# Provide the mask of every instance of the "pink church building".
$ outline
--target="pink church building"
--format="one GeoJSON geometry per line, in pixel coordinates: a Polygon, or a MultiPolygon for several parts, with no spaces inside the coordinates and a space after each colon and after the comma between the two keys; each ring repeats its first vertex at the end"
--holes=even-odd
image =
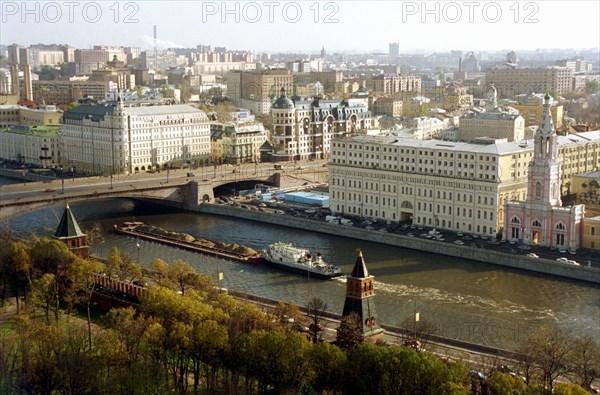
{"type": "Polygon", "coordinates": [[[544,104],[544,110],[539,127],[534,138],[534,155],[529,167],[527,196],[526,201],[505,201],[505,210],[503,238],[510,241],[518,241],[528,245],[537,245],[575,250],[579,247],[585,206],[581,205],[562,207],[560,191],[561,169],[558,153],[557,137],[550,110],[550,97],[546,94],[544,104]]]}

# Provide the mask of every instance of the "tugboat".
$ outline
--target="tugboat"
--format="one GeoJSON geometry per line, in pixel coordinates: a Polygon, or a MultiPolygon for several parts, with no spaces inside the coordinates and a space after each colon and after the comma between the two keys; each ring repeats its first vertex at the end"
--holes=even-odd
{"type": "Polygon", "coordinates": [[[293,246],[291,243],[278,242],[268,246],[262,253],[263,259],[272,266],[296,273],[305,274],[319,278],[329,279],[343,274],[340,268],[324,262],[320,253],[313,257],[309,250],[293,246]]]}

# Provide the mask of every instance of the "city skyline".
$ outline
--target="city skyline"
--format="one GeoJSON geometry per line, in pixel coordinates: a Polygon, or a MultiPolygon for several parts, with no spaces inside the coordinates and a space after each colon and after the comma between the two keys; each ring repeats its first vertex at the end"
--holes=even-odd
{"type": "Polygon", "coordinates": [[[153,27],[158,26],[157,48],[192,48],[199,44],[225,47],[229,49],[275,52],[304,52],[315,53],[325,46],[327,52],[388,52],[388,42],[400,42],[400,53],[455,50],[498,51],[505,49],[530,50],[545,48],[578,49],[596,49],[600,47],[599,2],[582,0],[569,2],[545,0],[536,2],[470,1],[321,1],[317,2],[295,1],[189,1],[167,2],[163,1],[65,2],[29,2],[1,1],[1,44],[8,45],[15,43],[26,46],[39,43],[61,43],[80,48],[89,48],[96,44],[131,46],[149,50],[154,47],[153,27]]]}

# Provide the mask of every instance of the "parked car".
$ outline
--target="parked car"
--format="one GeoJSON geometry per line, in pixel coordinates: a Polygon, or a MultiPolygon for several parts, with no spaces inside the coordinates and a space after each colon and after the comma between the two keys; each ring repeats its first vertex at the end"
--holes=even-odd
{"type": "Polygon", "coordinates": [[[56,190],[54,189],[55,188],[49,187],[45,189],[45,192],[50,193],[56,192],[56,190]]]}
{"type": "Polygon", "coordinates": [[[533,253],[529,253],[525,255],[528,257],[533,258],[539,258],[539,256],[537,254],[533,253]]]}
{"type": "Polygon", "coordinates": [[[556,261],[565,263],[568,262],[568,259],[564,257],[558,257],[560,258],[556,258],[556,261]]]}
{"type": "Polygon", "coordinates": [[[188,172],[187,175],[187,177],[195,177],[195,174],[191,172],[188,172]]]}

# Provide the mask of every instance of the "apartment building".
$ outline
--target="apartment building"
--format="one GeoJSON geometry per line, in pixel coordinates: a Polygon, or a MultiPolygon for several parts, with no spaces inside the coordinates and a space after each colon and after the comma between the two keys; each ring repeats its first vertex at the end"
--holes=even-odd
{"type": "Polygon", "coordinates": [[[221,130],[211,133],[211,144],[214,142],[216,146],[213,151],[211,146],[213,162],[237,164],[246,163],[254,163],[260,161],[260,149],[267,139],[265,130],[263,125],[259,123],[252,123],[248,124],[233,124],[225,125],[221,130]]]}
{"type": "Polygon", "coordinates": [[[227,88],[227,97],[238,106],[249,109],[254,113],[259,113],[268,114],[271,108],[271,104],[283,87],[288,92],[292,92],[294,82],[292,73],[288,70],[280,69],[275,70],[241,71],[232,71],[226,74],[227,88]]]}
{"type": "Polygon", "coordinates": [[[273,148],[272,159],[276,161],[303,160],[329,157],[331,146],[331,140],[337,137],[351,135],[371,128],[373,119],[367,106],[362,99],[334,100],[316,98],[312,100],[299,100],[295,102],[287,97],[285,88],[281,88],[280,97],[272,104],[271,115],[273,124],[271,136],[271,144],[273,148]]]}
{"type": "Polygon", "coordinates": [[[415,75],[393,74],[384,74],[373,77],[372,81],[373,85],[373,92],[388,94],[394,94],[406,92],[417,93],[421,93],[421,77],[415,75]]]}
{"type": "Polygon", "coordinates": [[[459,140],[469,142],[481,137],[486,137],[494,139],[506,139],[509,141],[519,141],[523,139],[525,134],[525,122],[521,115],[498,110],[495,111],[482,113],[467,113],[460,117],[459,124],[459,140]]]}
{"type": "MultiPolygon", "coordinates": [[[[522,95],[517,95],[518,104],[511,104],[511,107],[519,111],[525,122],[525,127],[540,125],[542,115],[544,110],[544,94],[529,93],[522,95]]],[[[562,105],[556,104],[551,98],[551,105],[550,109],[554,125],[558,129],[562,128],[563,122],[564,110],[562,105]]]]}
{"type": "Polygon", "coordinates": [[[572,82],[573,70],[565,67],[553,67],[549,68],[534,68],[530,69],[508,68],[496,68],[486,70],[485,77],[486,84],[494,84],[502,98],[513,98],[519,94],[524,94],[532,92],[542,92],[555,91],[560,94],[564,94],[572,91],[572,82]]]}

